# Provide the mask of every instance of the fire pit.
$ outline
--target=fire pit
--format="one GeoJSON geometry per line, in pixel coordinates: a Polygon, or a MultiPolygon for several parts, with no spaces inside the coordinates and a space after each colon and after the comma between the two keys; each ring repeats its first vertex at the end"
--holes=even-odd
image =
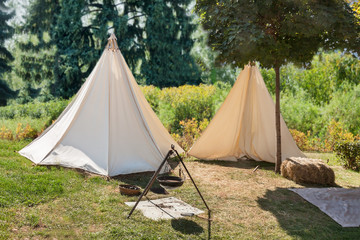
{"type": "Polygon", "coordinates": [[[185,180],[181,178],[176,176],[159,176],[161,177],[157,177],[157,179],[160,185],[161,186],[166,189],[175,189],[183,185],[184,181],[185,180]]]}

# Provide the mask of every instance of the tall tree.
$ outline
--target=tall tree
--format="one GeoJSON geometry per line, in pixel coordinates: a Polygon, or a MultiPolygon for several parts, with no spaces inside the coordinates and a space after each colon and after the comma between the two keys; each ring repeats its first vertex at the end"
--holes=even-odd
{"type": "Polygon", "coordinates": [[[14,15],[14,12],[10,12],[10,11],[5,5],[5,0],[0,0],[0,105],[6,105],[7,99],[14,97],[15,92],[9,88],[6,82],[2,79],[1,79],[4,73],[11,70],[9,63],[13,60],[12,54],[6,49],[5,44],[5,40],[9,39],[13,34],[13,28],[8,25],[7,21],[11,19],[14,15]]]}
{"type": "Polygon", "coordinates": [[[29,101],[40,94],[45,102],[49,99],[53,93],[54,89],[52,89],[54,75],[53,71],[55,52],[55,46],[50,35],[56,21],[56,17],[60,9],[59,0],[34,0],[27,10],[27,14],[25,17],[25,23],[18,27],[17,31],[20,36],[17,38],[16,45],[18,49],[20,61],[20,64],[14,68],[17,75],[22,79],[24,83],[20,93],[18,101],[23,102],[29,101]],[[36,87],[40,87],[41,91],[33,89],[36,87]]]}
{"type": "Polygon", "coordinates": [[[117,37],[119,47],[127,62],[131,69],[135,70],[145,55],[145,50],[143,44],[143,29],[142,22],[144,15],[141,10],[144,3],[141,1],[126,1],[117,3],[113,0],[104,0],[101,5],[95,1],[89,5],[89,12],[94,12],[96,16],[92,21],[94,37],[98,40],[101,51],[106,44],[108,36],[108,32],[112,29],[117,37]]]}
{"type": "Polygon", "coordinates": [[[74,95],[78,90],[82,84],[84,79],[89,75],[95,65],[99,55],[99,51],[96,51],[95,40],[91,31],[92,26],[84,26],[82,19],[84,16],[84,9],[86,9],[87,4],[87,0],[62,0],[60,5],[61,9],[52,33],[52,39],[56,46],[56,52],[54,69],[55,81],[55,85],[57,89],[57,95],[68,98],[74,95]]]}
{"type": "MultiPolygon", "coordinates": [[[[133,72],[144,79],[149,83],[161,86],[171,86],[189,83],[194,84],[199,83],[200,77],[198,69],[189,53],[193,44],[190,36],[194,29],[186,10],[189,0],[165,1],[139,1],[127,0],[123,1],[107,0],[35,0],[30,6],[26,22],[20,29],[23,34],[28,37],[26,41],[22,41],[18,44],[24,52],[22,56],[23,60],[20,67],[17,71],[19,76],[26,81],[34,84],[23,84],[27,87],[36,86],[46,90],[41,90],[40,95],[48,96],[49,92],[58,96],[67,98],[75,94],[92,69],[106,44],[108,30],[113,29],[118,38],[119,47],[133,72]],[[53,91],[49,91],[50,87],[53,91]]],[[[24,90],[22,95],[26,96],[26,91],[24,90]]]]}
{"type": "Polygon", "coordinates": [[[276,77],[276,111],[275,115],[276,121],[277,153],[275,171],[280,173],[281,153],[280,110],[280,67],[288,62],[292,62],[296,64],[309,64],[313,56],[319,48],[328,49],[342,49],[360,51],[359,30],[354,13],[347,2],[343,0],[331,0],[327,1],[317,0],[301,0],[297,1],[287,0],[218,0],[214,1],[206,0],[198,0],[196,4],[196,10],[201,17],[203,25],[209,32],[209,44],[219,51],[218,61],[224,63],[231,63],[240,67],[251,61],[259,61],[262,66],[275,69],[276,77]]]}
{"type": "Polygon", "coordinates": [[[146,38],[144,41],[147,55],[145,61],[143,62],[141,71],[146,79],[146,83],[161,87],[178,86],[184,84],[200,84],[200,73],[198,67],[190,54],[194,42],[191,38],[191,34],[195,31],[196,27],[191,21],[191,17],[187,14],[186,9],[190,2],[189,0],[167,1],[161,0],[150,1],[143,9],[146,16],[145,30],[146,38]]]}

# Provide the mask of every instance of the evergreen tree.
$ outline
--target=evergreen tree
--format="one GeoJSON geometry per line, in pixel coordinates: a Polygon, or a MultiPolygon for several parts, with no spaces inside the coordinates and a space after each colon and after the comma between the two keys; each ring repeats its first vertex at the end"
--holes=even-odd
{"type": "Polygon", "coordinates": [[[13,28],[7,24],[7,21],[13,17],[14,12],[10,12],[8,8],[5,5],[5,0],[0,0],[0,105],[6,105],[6,100],[15,96],[15,92],[9,88],[6,82],[2,79],[1,79],[4,73],[11,70],[11,68],[8,63],[13,60],[12,54],[6,49],[5,44],[5,40],[10,38],[13,34],[13,28]]]}
{"type": "Polygon", "coordinates": [[[104,0],[101,5],[95,1],[90,3],[89,6],[89,13],[93,12],[95,17],[91,22],[92,31],[97,42],[97,46],[100,53],[107,44],[108,36],[108,32],[113,30],[118,39],[118,45],[131,69],[135,69],[139,62],[143,57],[144,48],[139,51],[139,41],[143,32],[140,26],[140,21],[137,14],[137,10],[140,6],[141,2],[137,1],[129,1],[122,3],[123,7],[119,8],[118,4],[115,4],[113,0],[104,0]]]}
{"type": "Polygon", "coordinates": [[[23,86],[20,90],[20,94],[18,102],[23,103],[28,101],[40,95],[43,101],[45,101],[51,98],[54,92],[52,88],[54,81],[53,69],[55,62],[55,46],[50,35],[53,29],[53,26],[56,21],[56,16],[59,11],[59,0],[34,0],[30,5],[23,25],[18,27],[19,36],[17,41],[16,46],[20,51],[19,57],[21,60],[19,65],[15,67],[15,72],[24,82],[23,86]],[[37,90],[34,88],[40,88],[37,90]]]}
{"type": "Polygon", "coordinates": [[[146,58],[141,67],[141,71],[146,79],[146,83],[161,87],[177,86],[185,84],[200,84],[200,72],[191,55],[190,52],[194,42],[191,38],[191,34],[195,31],[195,25],[191,23],[191,17],[186,12],[186,8],[191,1],[185,0],[172,1],[158,0],[153,1],[148,1],[143,10],[146,16],[146,22],[144,30],[146,37],[144,41],[146,52],[146,58]]]}
{"type": "Polygon", "coordinates": [[[87,0],[62,0],[60,5],[61,9],[57,18],[56,24],[52,33],[52,40],[56,46],[56,52],[54,69],[55,79],[55,85],[57,89],[56,95],[67,98],[71,97],[78,91],[82,84],[84,79],[90,74],[97,61],[100,53],[96,51],[95,40],[91,31],[92,26],[83,26],[82,20],[87,4],[87,0]]]}
{"type": "Polygon", "coordinates": [[[127,0],[123,2],[119,2],[112,0],[35,0],[30,6],[26,22],[19,30],[27,37],[26,41],[19,42],[18,46],[23,50],[21,66],[17,70],[18,75],[27,82],[32,84],[24,84],[21,95],[26,97],[26,93],[37,93],[32,87],[42,88],[40,95],[45,101],[50,94],[67,98],[76,93],[85,79],[89,75],[107,42],[109,29],[113,29],[118,38],[118,44],[127,62],[139,81],[142,82],[140,75],[149,83],[159,86],[174,86],[187,83],[196,84],[200,82],[200,74],[190,54],[193,43],[190,36],[194,29],[194,25],[190,23],[191,19],[186,13],[186,6],[190,4],[188,0],[169,1],[139,1],[127,0]],[[153,9],[157,9],[154,14],[153,9]],[[140,66],[144,70],[139,70],[140,66]]]}

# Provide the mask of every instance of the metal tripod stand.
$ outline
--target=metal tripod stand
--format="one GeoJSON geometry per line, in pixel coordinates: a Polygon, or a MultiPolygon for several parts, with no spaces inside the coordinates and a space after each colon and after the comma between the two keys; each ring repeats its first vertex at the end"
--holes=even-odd
{"type": "Polygon", "coordinates": [[[211,211],[201,193],[193,179],[183,161],[181,157],[176,150],[174,145],[171,145],[171,148],[160,165],[158,169],[157,169],[142,193],[139,197],[134,206],[130,212],[127,218],[130,218],[132,214],[143,197],[146,196],[151,187],[154,183],[156,179],[156,178],[167,161],[173,153],[175,153],[188,175],[197,191],[207,209],[208,213],[208,239],[212,238],[211,237],[211,211]]]}

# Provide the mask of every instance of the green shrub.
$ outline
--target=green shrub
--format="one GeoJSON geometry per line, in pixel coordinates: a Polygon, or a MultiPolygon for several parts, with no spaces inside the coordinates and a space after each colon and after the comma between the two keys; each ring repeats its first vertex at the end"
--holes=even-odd
{"type": "Polygon", "coordinates": [[[328,122],[334,119],[343,123],[345,129],[347,129],[355,135],[360,134],[360,85],[356,86],[349,86],[349,90],[346,92],[342,91],[338,91],[333,97],[329,104],[324,109],[324,117],[323,115],[324,120],[328,122]]]}
{"type": "Polygon", "coordinates": [[[161,91],[160,114],[160,118],[165,126],[173,132],[178,132],[181,127],[180,122],[189,119],[194,119],[198,121],[205,119],[211,119],[213,116],[215,111],[213,95],[214,95],[216,91],[216,87],[212,85],[202,85],[197,86],[192,86],[186,85],[178,87],[165,88],[161,91]]]}
{"type": "Polygon", "coordinates": [[[316,105],[307,99],[304,91],[299,91],[296,95],[288,92],[282,93],[280,102],[281,106],[281,113],[289,129],[295,129],[302,132],[306,132],[311,131],[311,133],[317,135],[321,133],[324,134],[326,131],[326,125],[323,119],[321,114],[323,110],[320,106],[316,105]]]}
{"type": "Polygon", "coordinates": [[[140,87],[146,99],[154,111],[154,112],[159,113],[159,107],[161,91],[158,87],[155,87],[151,85],[149,86],[142,86],[140,87]]]}
{"type": "Polygon", "coordinates": [[[44,103],[29,103],[21,105],[11,105],[4,107],[0,107],[0,119],[11,119],[28,117],[37,119],[50,117],[55,118],[63,111],[68,104],[69,100],[55,100],[44,103]]]}
{"type": "Polygon", "coordinates": [[[353,169],[351,170],[359,171],[360,169],[360,141],[355,141],[357,142],[340,142],[336,144],[334,146],[336,154],[344,167],[348,169],[353,169]]]}

